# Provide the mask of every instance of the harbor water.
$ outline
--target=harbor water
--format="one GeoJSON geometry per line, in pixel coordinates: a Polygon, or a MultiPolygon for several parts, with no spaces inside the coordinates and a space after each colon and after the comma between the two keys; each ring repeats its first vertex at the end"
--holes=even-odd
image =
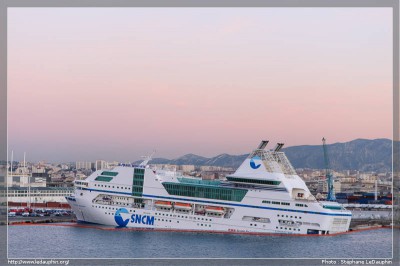
{"type": "Polygon", "coordinates": [[[143,231],[129,231],[106,227],[91,226],[81,227],[56,224],[58,225],[16,225],[8,227],[8,252],[9,258],[390,258],[392,254],[392,229],[381,228],[383,229],[358,231],[340,235],[316,237],[302,236],[266,236],[196,233],[143,231]]]}

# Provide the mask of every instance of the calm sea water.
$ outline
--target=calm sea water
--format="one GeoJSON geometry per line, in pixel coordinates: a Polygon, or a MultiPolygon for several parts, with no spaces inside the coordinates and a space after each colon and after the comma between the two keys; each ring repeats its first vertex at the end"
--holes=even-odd
{"type": "Polygon", "coordinates": [[[392,229],[386,229],[370,230],[335,236],[325,237],[264,236],[234,235],[198,233],[154,232],[110,230],[102,230],[94,228],[85,228],[66,226],[55,226],[49,225],[43,226],[19,226],[9,226],[8,237],[9,258],[387,258],[391,257],[392,247],[392,229]]]}

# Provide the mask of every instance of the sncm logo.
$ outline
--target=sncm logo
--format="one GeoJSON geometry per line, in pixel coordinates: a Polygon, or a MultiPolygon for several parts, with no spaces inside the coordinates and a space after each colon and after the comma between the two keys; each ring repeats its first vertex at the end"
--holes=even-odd
{"type": "MultiPolygon", "coordinates": [[[[128,218],[124,219],[122,214],[128,214],[129,214],[128,210],[124,208],[119,208],[116,212],[114,216],[115,221],[119,226],[120,227],[125,227],[127,226],[129,222],[138,224],[149,225],[154,225],[155,217],[153,216],[143,215],[137,214],[133,214],[128,218]]],[[[127,217],[127,215],[123,216],[127,217]]]]}
{"type": "Polygon", "coordinates": [[[257,169],[262,165],[260,164],[256,164],[254,160],[252,159],[261,159],[257,156],[253,158],[250,160],[250,165],[252,169],[257,169]]]}
{"type": "Polygon", "coordinates": [[[129,213],[127,209],[123,208],[121,208],[117,210],[114,216],[114,219],[117,224],[121,227],[126,227],[126,226],[129,222],[129,218],[127,219],[123,219],[121,215],[121,213],[127,214],[129,213]]]}

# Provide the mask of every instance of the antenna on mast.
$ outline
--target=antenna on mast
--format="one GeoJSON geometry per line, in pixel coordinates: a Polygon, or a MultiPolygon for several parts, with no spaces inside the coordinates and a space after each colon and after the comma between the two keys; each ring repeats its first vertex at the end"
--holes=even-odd
{"type": "MultiPolygon", "coordinates": [[[[13,149],[11,152],[11,163],[10,170],[11,182],[12,184],[12,180],[13,168],[13,149]]],[[[7,185],[8,187],[8,184],[7,185]]]]}
{"type": "Polygon", "coordinates": [[[31,181],[29,176],[30,175],[26,174],[26,152],[24,152],[23,170],[23,176],[25,177],[26,175],[28,182],[28,210],[30,210],[31,206],[31,186],[30,181],[31,181]]]}
{"type": "Polygon", "coordinates": [[[267,140],[262,140],[258,147],[257,146],[257,150],[263,150],[267,145],[269,141],[267,140]]]}
{"type": "Polygon", "coordinates": [[[26,164],[26,152],[24,152],[24,156],[23,167],[23,174],[27,173],[26,172],[25,170],[26,164]]]}
{"type": "Polygon", "coordinates": [[[276,147],[274,148],[274,152],[279,152],[284,145],[284,143],[277,143],[276,147]]]}

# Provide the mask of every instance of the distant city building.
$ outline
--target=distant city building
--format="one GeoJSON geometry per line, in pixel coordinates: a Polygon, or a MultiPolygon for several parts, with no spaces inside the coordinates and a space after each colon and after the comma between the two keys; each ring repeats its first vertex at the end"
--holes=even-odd
{"type": "Polygon", "coordinates": [[[200,170],[203,171],[216,171],[223,170],[223,167],[217,166],[200,166],[200,170]]]}
{"type": "Polygon", "coordinates": [[[68,170],[70,167],[68,165],[64,164],[62,164],[61,167],[62,170],[68,170]]]}
{"type": "Polygon", "coordinates": [[[45,173],[46,171],[47,170],[43,167],[37,166],[32,166],[32,173],[45,173]]]}
{"type": "Polygon", "coordinates": [[[95,170],[108,169],[108,163],[106,161],[102,160],[96,160],[95,165],[95,170]]]}
{"type": "Polygon", "coordinates": [[[182,170],[184,172],[193,172],[195,170],[195,166],[193,165],[180,165],[179,168],[179,170],[182,170]]]}
{"type": "Polygon", "coordinates": [[[357,181],[356,177],[352,177],[348,176],[347,177],[343,177],[340,179],[342,183],[353,183],[357,181]]]}
{"type": "MultiPolygon", "coordinates": [[[[81,180],[81,179],[85,179],[87,176],[85,174],[81,173],[77,173],[76,175],[76,179],[81,180]]],[[[71,180],[72,180],[75,178],[69,177],[67,177],[71,180]]]]}
{"type": "Polygon", "coordinates": [[[29,175],[25,174],[13,173],[9,173],[7,176],[7,186],[10,187],[28,187],[29,175]]]}
{"type": "Polygon", "coordinates": [[[90,162],[76,162],[76,168],[77,170],[82,169],[91,170],[92,168],[92,163],[90,162]]]}
{"type": "Polygon", "coordinates": [[[8,189],[8,195],[4,188],[0,190],[1,196],[7,196],[7,200],[10,202],[28,202],[33,203],[56,202],[66,202],[65,196],[70,196],[73,192],[73,187],[65,188],[61,187],[57,188],[49,187],[44,187],[30,188],[30,194],[29,192],[29,188],[25,187],[16,187],[8,189]]]}

